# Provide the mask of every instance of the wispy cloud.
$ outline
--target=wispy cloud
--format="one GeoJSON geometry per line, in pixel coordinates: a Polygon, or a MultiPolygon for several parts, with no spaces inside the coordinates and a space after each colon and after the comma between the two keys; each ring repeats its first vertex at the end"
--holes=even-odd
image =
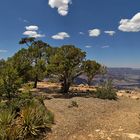
{"type": "Polygon", "coordinates": [[[100,29],[92,29],[87,32],[89,32],[89,36],[92,37],[98,37],[101,33],[100,29]]]}
{"type": "Polygon", "coordinates": [[[103,49],[111,47],[108,45],[103,46],[101,48],[103,49]]]}
{"type": "Polygon", "coordinates": [[[0,49],[0,53],[6,53],[7,51],[8,50],[0,49]]]}
{"type": "Polygon", "coordinates": [[[70,36],[68,33],[64,32],[59,32],[61,33],[57,33],[57,34],[52,36],[52,38],[58,40],[62,40],[66,38],[69,38],[70,36]]]}
{"type": "Polygon", "coordinates": [[[109,35],[112,36],[117,32],[113,31],[105,31],[103,32],[109,35]]]}
{"type": "Polygon", "coordinates": [[[22,33],[24,34],[22,35],[25,35],[29,37],[39,38],[44,37],[45,37],[45,34],[40,34],[37,32],[39,28],[38,26],[34,25],[29,25],[31,26],[27,26],[25,27],[26,31],[22,33]]]}
{"type": "Polygon", "coordinates": [[[140,12],[135,15],[130,19],[121,19],[120,24],[118,28],[120,31],[127,32],[139,32],[140,30],[140,12]]]}
{"type": "Polygon", "coordinates": [[[20,21],[26,23],[31,23],[26,19],[24,19],[20,17],[19,20],[20,21]]]}
{"type": "Polygon", "coordinates": [[[29,21],[25,19],[22,21],[25,23],[29,23],[29,21]]]}
{"type": "Polygon", "coordinates": [[[49,4],[51,8],[57,8],[58,13],[63,16],[66,16],[68,13],[69,8],[69,4],[73,3],[72,2],[71,0],[49,0],[48,3],[49,4]]]}
{"type": "Polygon", "coordinates": [[[92,48],[92,46],[88,45],[84,46],[87,48],[92,48]]]}
{"type": "Polygon", "coordinates": [[[79,32],[80,35],[84,35],[84,32],[79,32]]]}

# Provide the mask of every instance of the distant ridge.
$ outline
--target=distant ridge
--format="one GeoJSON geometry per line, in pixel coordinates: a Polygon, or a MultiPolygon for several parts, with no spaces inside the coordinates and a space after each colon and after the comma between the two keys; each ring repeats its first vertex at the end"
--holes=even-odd
{"type": "MultiPolygon", "coordinates": [[[[114,84],[117,88],[122,89],[129,89],[140,88],[140,69],[138,68],[132,68],[116,67],[110,67],[112,68],[108,68],[107,71],[108,71],[106,75],[102,77],[103,76],[96,76],[93,80],[92,85],[100,84],[100,82],[104,81],[104,80],[109,78],[113,79],[114,84]]],[[[80,84],[87,84],[86,77],[84,74],[80,76],[75,80],[75,83],[80,84]]]]}

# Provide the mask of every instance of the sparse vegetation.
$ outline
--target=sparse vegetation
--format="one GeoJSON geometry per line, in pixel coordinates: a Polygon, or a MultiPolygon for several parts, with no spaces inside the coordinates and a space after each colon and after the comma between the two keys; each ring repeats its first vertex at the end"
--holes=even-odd
{"type": "Polygon", "coordinates": [[[117,98],[116,90],[114,88],[112,84],[112,80],[107,80],[106,82],[101,85],[101,87],[97,87],[97,91],[95,92],[94,93],[95,97],[102,99],[116,100],[117,98]]]}
{"type": "MultiPolygon", "coordinates": [[[[54,117],[53,113],[46,108],[44,102],[45,96],[41,95],[37,96],[32,94],[32,89],[37,87],[37,83],[45,78],[48,78],[61,83],[61,91],[65,97],[71,95],[69,90],[72,85],[75,78],[84,73],[88,74],[88,84],[90,85],[92,80],[95,75],[100,73],[100,69],[101,65],[99,63],[90,60],[86,61],[86,53],[73,45],[62,45],[64,46],[54,48],[42,41],[34,38],[22,38],[19,44],[25,44],[28,48],[23,48],[16,53],[12,57],[5,60],[0,60],[0,97],[1,95],[0,104],[0,140],[22,140],[40,138],[46,130],[50,130],[51,126],[54,121],[54,117]],[[89,63],[91,64],[89,67],[89,63]]],[[[78,108],[78,104],[77,101],[72,101],[69,106],[78,108]]],[[[55,91],[57,87],[53,87],[53,91],[55,91]]]]}
{"type": "Polygon", "coordinates": [[[18,76],[18,72],[17,71],[12,64],[8,61],[7,62],[0,71],[1,71],[0,82],[0,94],[1,96],[5,96],[9,99],[11,99],[11,96],[15,95],[17,92],[22,83],[22,79],[18,76]]]}
{"type": "Polygon", "coordinates": [[[0,140],[135,140],[140,139],[140,42],[138,38],[140,38],[140,0],[76,0],[0,0],[0,18],[1,16],[0,29],[1,33],[0,38],[0,140]]]}
{"type": "Polygon", "coordinates": [[[78,107],[78,103],[75,101],[71,101],[71,103],[68,107],[70,108],[74,107],[78,107]]]}
{"type": "Polygon", "coordinates": [[[11,101],[8,101],[0,105],[0,139],[2,140],[11,139],[9,140],[24,139],[33,138],[38,137],[44,132],[51,129],[51,125],[54,121],[54,115],[48,110],[45,107],[40,101],[34,98],[33,99],[27,100],[20,99],[15,99],[11,101]]]}
{"type": "Polygon", "coordinates": [[[89,60],[87,60],[83,62],[83,66],[84,72],[87,77],[87,82],[90,87],[92,81],[95,76],[95,75],[100,74],[100,71],[101,65],[95,61],[89,60]]]}

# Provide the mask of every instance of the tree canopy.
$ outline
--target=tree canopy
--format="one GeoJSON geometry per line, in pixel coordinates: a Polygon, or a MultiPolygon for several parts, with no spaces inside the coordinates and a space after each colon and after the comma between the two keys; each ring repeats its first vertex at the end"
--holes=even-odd
{"type": "Polygon", "coordinates": [[[11,95],[15,94],[21,85],[22,81],[22,79],[18,76],[18,72],[17,71],[14,67],[10,61],[7,61],[7,62],[0,71],[1,71],[0,82],[0,95],[4,95],[3,94],[9,98],[10,100],[11,96],[11,95]]]}
{"type": "Polygon", "coordinates": [[[87,60],[83,62],[83,65],[84,73],[87,77],[87,81],[88,85],[91,85],[91,83],[95,75],[99,74],[100,72],[101,65],[95,61],[91,60],[87,60]]]}
{"type": "Polygon", "coordinates": [[[22,39],[19,43],[21,44],[25,44],[29,47],[28,48],[26,51],[26,58],[22,60],[26,62],[24,63],[29,63],[28,68],[29,68],[27,72],[27,76],[29,73],[31,80],[34,80],[34,88],[38,87],[37,86],[37,82],[41,79],[43,79],[46,72],[46,68],[47,56],[47,47],[50,46],[46,43],[40,40],[36,40],[33,38],[26,38],[22,39]]]}
{"type": "Polygon", "coordinates": [[[14,80],[13,81],[9,83],[8,82],[4,85],[7,86],[8,84],[11,89],[11,91],[6,91],[9,95],[15,91],[11,88],[13,87],[12,82],[15,86],[19,87],[17,83],[25,83],[31,81],[35,82],[34,83],[34,88],[38,87],[37,86],[37,82],[41,80],[42,80],[48,76],[52,75],[58,78],[61,83],[62,86],[61,91],[66,94],[69,92],[69,89],[71,85],[75,78],[84,73],[87,77],[87,81],[89,85],[90,85],[95,75],[105,72],[105,70],[100,64],[95,61],[91,60],[86,60],[86,52],[82,51],[81,49],[76,47],[73,45],[64,45],[60,47],[52,47],[48,44],[42,41],[43,40],[38,40],[34,38],[22,38],[19,42],[19,44],[25,44],[27,47],[20,50],[7,60],[1,60],[0,63],[0,69],[1,67],[0,74],[2,75],[0,79],[1,79],[0,83],[2,88],[3,83],[6,81],[14,80]]]}
{"type": "Polygon", "coordinates": [[[59,80],[62,81],[62,91],[63,93],[67,93],[69,90],[69,88],[73,80],[82,73],[82,65],[84,58],[85,60],[86,55],[87,54],[80,49],[75,47],[76,46],[70,45],[65,45],[57,49],[57,51],[50,59],[50,64],[49,64],[47,69],[49,73],[51,73],[55,74],[59,76],[59,80]]]}

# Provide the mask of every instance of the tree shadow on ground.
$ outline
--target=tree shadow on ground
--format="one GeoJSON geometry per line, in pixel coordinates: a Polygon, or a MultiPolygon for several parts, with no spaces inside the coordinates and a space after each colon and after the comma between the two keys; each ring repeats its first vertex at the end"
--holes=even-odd
{"type": "Polygon", "coordinates": [[[37,91],[33,91],[33,93],[35,96],[39,96],[41,95],[46,99],[58,98],[63,99],[69,99],[75,97],[81,97],[88,98],[92,96],[93,97],[93,95],[91,95],[91,91],[90,93],[89,90],[84,91],[80,90],[71,90],[67,93],[63,93],[61,92],[61,88],[55,87],[47,88],[49,87],[41,87],[37,88],[37,91]]]}

